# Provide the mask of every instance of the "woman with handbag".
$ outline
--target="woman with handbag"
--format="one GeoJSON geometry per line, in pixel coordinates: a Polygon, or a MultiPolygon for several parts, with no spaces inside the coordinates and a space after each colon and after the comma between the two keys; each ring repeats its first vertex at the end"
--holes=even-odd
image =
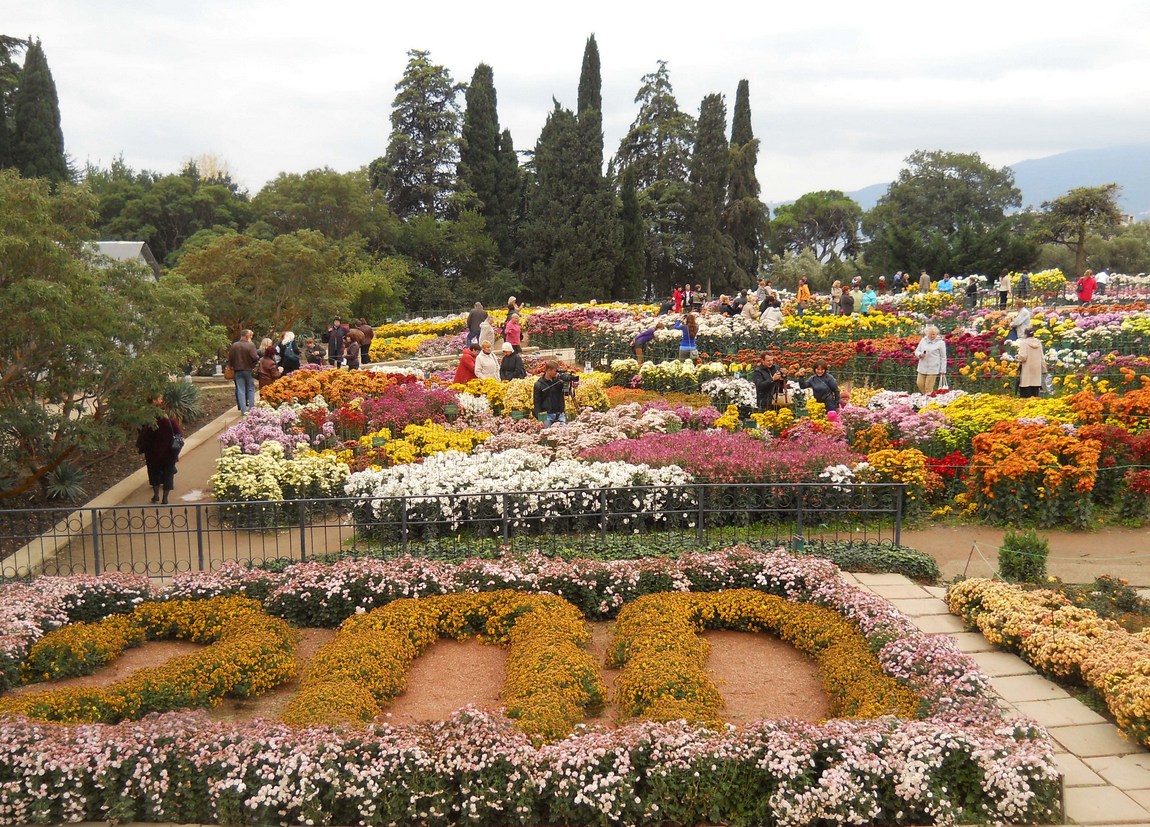
{"type": "Polygon", "coordinates": [[[947,357],[945,340],[940,336],[938,328],[933,325],[927,325],[924,331],[924,335],[915,350],[915,355],[918,359],[917,370],[917,387],[919,392],[923,394],[929,394],[933,392],[937,380],[941,387],[946,381],[947,357]]]}
{"type": "Polygon", "coordinates": [[[149,482],[154,494],[149,502],[168,504],[169,495],[174,487],[174,477],[179,454],[184,442],[183,433],[178,419],[167,414],[163,408],[163,398],[159,397],[154,400],[157,410],[155,422],[143,425],[138,432],[136,447],[144,456],[149,482]]]}

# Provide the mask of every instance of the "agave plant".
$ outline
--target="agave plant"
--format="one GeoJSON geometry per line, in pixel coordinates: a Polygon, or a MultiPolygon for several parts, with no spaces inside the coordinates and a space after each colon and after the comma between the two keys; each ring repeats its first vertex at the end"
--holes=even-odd
{"type": "Polygon", "coordinates": [[[168,415],[182,422],[194,421],[205,414],[201,401],[201,393],[198,387],[191,382],[177,381],[168,384],[162,395],[163,406],[168,415]]]}
{"type": "Polygon", "coordinates": [[[83,485],[86,476],[85,472],[73,465],[64,462],[59,465],[45,477],[45,491],[48,498],[73,502],[86,497],[87,492],[83,485]]]}

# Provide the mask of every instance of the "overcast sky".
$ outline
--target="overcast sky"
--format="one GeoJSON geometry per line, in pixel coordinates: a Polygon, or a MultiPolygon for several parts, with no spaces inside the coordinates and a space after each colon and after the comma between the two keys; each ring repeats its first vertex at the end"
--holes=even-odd
{"type": "Polygon", "coordinates": [[[758,170],[764,201],[788,200],[817,189],[851,190],[895,179],[906,155],[919,148],[978,153],[996,167],[1074,149],[1150,141],[1150,1],[1104,0],[1065,6],[1031,0],[968,0],[962,3],[821,0],[817,2],[638,3],[632,2],[380,2],[267,0],[0,0],[0,33],[41,39],[59,93],[66,150],[77,164],[107,165],[119,153],[132,168],[174,173],[188,157],[217,154],[253,194],[276,174],[328,166],[343,172],[366,164],[386,151],[392,98],[411,49],[426,50],[459,81],[467,81],[480,61],[493,66],[501,126],[510,129],[517,149],[532,149],[554,98],[573,108],[585,41],[594,32],[601,56],[606,152],[610,157],[638,111],[633,99],[643,77],[665,59],[680,107],[695,116],[704,94],[724,93],[730,115],[738,80],[749,79],[754,130],[761,143],[758,170]]]}

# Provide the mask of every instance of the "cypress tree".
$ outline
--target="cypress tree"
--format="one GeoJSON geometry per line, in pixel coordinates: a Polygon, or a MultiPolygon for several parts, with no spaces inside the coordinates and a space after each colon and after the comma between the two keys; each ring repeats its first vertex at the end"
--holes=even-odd
{"type": "Polygon", "coordinates": [[[497,153],[500,134],[492,67],[482,63],[476,67],[466,93],[466,104],[462,124],[458,173],[461,190],[471,190],[478,202],[478,209],[487,219],[490,227],[490,216],[497,206],[497,153]]]}
{"type": "Polygon", "coordinates": [[[0,34],[0,169],[13,165],[12,156],[12,121],[10,111],[12,94],[18,82],[21,71],[20,66],[13,59],[13,54],[26,46],[25,41],[5,35],[0,34]]]}
{"type": "Polygon", "coordinates": [[[489,227],[500,252],[500,262],[506,265],[512,264],[516,253],[516,227],[522,215],[523,201],[523,177],[510,131],[505,129],[500,136],[496,160],[496,206],[489,221],[489,227]]]}
{"type": "Polygon", "coordinates": [[[723,226],[733,245],[734,278],[745,287],[758,275],[768,219],[768,209],[759,198],[760,188],[755,171],[757,160],[758,141],[754,138],[751,120],[748,81],[744,79],[738,83],[730,144],[731,164],[726,206],[723,218],[723,226]]]}
{"type": "Polygon", "coordinates": [[[44,177],[57,184],[70,179],[70,173],[64,151],[64,141],[60,123],[60,113],[56,87],[39,40],[29,44],[18,86],[13,95],[11,109],[14,127],[11,151],[12,161],[24,177],[44,177]]]}
{"type": "Polygon", "coordinates": [[[734,285],[733,272],[734,266],[733,243],[723,230],[722,219],[726,201],[726,192],[730,171],[730,156],[726,135],[726,107],[720,94],[709,94],[702,101],[696,134],[696,141],[690,164],[690,222],[692,238],[695,279],[706,283],[708,294],[714,290],[725,291],[734,285]]]}
{"type": "Polygon", "coordinates": [[[592,110],[602,115],[602,104],[600,58],[595,38],[593,33],[586,42],[578,90],[577,113],[581,118],[585,111],[592,110]]]}
{"type": "Polygon", "coordinates": [[[620,220],[622,236],[622,251],[617,272],[612,298],[621,301],[638,299],[643,289],[643,279],[646,266],[646,235],[644,221],[640,210],[634,172],[628,168],[622,175],[620,188],[621,210],[620,220]]]}

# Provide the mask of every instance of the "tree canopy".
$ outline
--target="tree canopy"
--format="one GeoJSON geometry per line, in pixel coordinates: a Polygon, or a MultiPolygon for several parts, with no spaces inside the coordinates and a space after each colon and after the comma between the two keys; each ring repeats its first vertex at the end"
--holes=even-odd
{"type": "Polygon", "coordinates": [[[870,239],[865,249],[868,263],[884,271],[902,270],[962,273],[993,270],[1025,264],[1032,250],[1018,248],[1012,237],[1007,211],[1021,206],[1021,196],[1009,167],[994,168],[984,163],[978,154],[919,150],[909,155],[898,178],[864,219],[864,230],[870,239]]]}
{"type": "Polygon", "coordinates": [[[823,265],[833,260],[851,257],[858,253],[860,228],[863,212],[858,203],[836,189],[805,194],[792,204],[779,206],[771,223],[772,247],[777,253],[789,252],[798,253],[809,248],[823,265]]]}
{"type": "Polygon", "coordinates": [[[151,401],[167,383],[169,374],[211,353],[225,342],[223,331],[208,324],[201,291],[177,275],[155,280],[149,269],[97,260],[89,244],[96,202],[89,191],[64,183],[54,195],[47,179],[21,179],[12,169],[0,171],[0,312],[5,320],[0,334],[0,498],[19,496],[35,488],[46,476],[81,452],[99,452],[121,443],[124,433],[155,417],[151,401]]]}
{"type": "Polygon", "coordinates": [[[10,152],[11,163],[26,177],[44,177],[57,184],[72,179],[64,149],[64,138],[60,123],[60,112],[56,87],[41,44],[38,40],[28,44],[22,71],[16,89],[12,95],[11,110],[13,130],[10,152]]]}
{"type": "Polygon", "coordinates": [[[1086,245],[1089,234],[1108,236],[1120,224],[1122,217],[1116,201],[1120,190],[1117,184],[1111,183],[1102,186],[1074,188],[1059,198],[1043,203],[1042,207],[1043,213],[1038,224],[1039,235],[1042,240],[1068,247],[1074,251],[1074,275],[1079,276],[1085,271],[1086,245]]]}

